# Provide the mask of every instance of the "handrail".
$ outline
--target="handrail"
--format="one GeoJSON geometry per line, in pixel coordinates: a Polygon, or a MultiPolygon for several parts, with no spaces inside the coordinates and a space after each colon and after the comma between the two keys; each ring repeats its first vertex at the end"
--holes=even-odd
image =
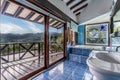
{"type": "MultiPolygon", "coordinates": [[[[12,43],[3,43],[1,44],[0,42],[0,53],[2,61],[4,61],[4,63],[8,63],[9,62],[21,60],[29,58],[35,57],[39,57],[40,59],[40,55],[41,57],[44,53],[44,42],[14,42],[12,43]],[[32,57],[27,56],[27,58],[26,58],[26,54],[30,55],[32,57]],[[11,58],[12,56],[12,60],[11,58]]],[[[58,44],[56,42],[53,42],[49,45],[50,48],[49,49],[50,53],[56,53],[62,51],[63,51],[63,49],[62,44],[58,44]],[[55,43],[57,44],[53,44],[55,43]]]]}
{"type": "Polygon", "coordinates": [[[5,63],[11,62],[14,61],[26,59],[26,56],[24,55],[29,54],[33,56],[27,56],[27,58],[33,57],[37,57],[40,56],[41,52],[43,55],[44,49],[43,51],[44,47],[44,43],[43,45],[44,42],[30,42],[32,43],[26,42],[27,43],[23,42],[25,43],[18,42],[20,43],[7,43],[3,44],[5,43],[0,44],[0,52],[1,58],[4,62],[5,63]]]}
{"type": "Polygon", "coordinates": [[[42,41],[38,42],[12,42],[4,43],[0,43],[0,45],[9,44],[14,44],[23,43],[21,44],[30,43],[45,43],[42,41]]]}

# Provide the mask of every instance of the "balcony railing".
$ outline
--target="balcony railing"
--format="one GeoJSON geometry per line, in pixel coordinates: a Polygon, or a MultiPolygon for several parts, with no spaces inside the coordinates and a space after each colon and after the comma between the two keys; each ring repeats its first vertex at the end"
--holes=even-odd
{"type": "MultiPolygon", "coordinates": [[[[44,67],[44,42],[29,42],[27,43],[3,43],[5,44],[1,43],[0,46],[0,52],[1,68],[1,80],[15,80],[22,77],[26,74],[31,72],[37,69],[44,67]]],[[[62,58],[63,58],[63,49],[62,44],[58,44],[55,42],[51,42],[50,46],[49,47],[49,62],[50,64],[62,58]]]]}
{"type": "Polygon", "coordinates": [[[49,47],[49,62],[50,64],[62,58],[63,58],[63,44],[62,44],[55,42],[50,42],[49,47]]]}
{"type": "Polygon", "coordinates": [[[12,43],[0,44],[0,48],[1,58],[1,63],[6,63],[10,62],[17,61],[29,58],[34,57],[38,57],[39,60],[41,54],[42,56],[44,52],[44,42],[33,42],[31,43],[12,43]]]}

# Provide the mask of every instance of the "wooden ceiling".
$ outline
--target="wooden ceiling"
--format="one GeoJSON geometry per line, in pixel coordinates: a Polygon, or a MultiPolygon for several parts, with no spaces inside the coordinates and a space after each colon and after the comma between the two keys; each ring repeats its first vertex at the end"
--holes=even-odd
{"type": "MultiPolygon", "coordinates": [[[[1,14],[14,17],[17,18],[23,19],[29,21],[41,24],[44,24],[44,15],[37,12],[29,8],[27,8],[25,7],[10,1],[4,0],[2,0],[1,3],[0,10],[1,8],[1,14]]],[[[55,19],[51,18],[49,20],[49,24],[50,26],[55,28],[59,28],[63,27],[63,23],[55,19]]]]}
{"type": "Polygon", "coordinates": [[[88,4],[88,0],[63,0],[70,9],[77,17],[78,14],[79,16],[81,12],[86,8],[88,4]]]}

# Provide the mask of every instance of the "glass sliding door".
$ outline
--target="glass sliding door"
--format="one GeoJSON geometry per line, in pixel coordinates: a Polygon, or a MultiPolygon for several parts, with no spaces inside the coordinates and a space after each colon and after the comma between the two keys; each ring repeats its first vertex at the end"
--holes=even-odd
{"type": "Polygon", "coordinates": [[[63,58],[64,56],[64,46],[63,48],[64,44],[64,24],[63,23],[52,18],[50,18],[49,21],[49,64],[51,64],[63,58]]]}
{"type": "Polygon", "coordinates": [[[17,4],[10,1],[7,1],[5,0],[5,3],[9,3],[7,7],[5,6],[3,6],[3,8],[6,7],[6,9],[2,11],[4,13],[0,13],[0,34],[0,68],[1,66],[0,80],[15,80],[20,78],[29,73],[31,73],[36,70],[44,67],[44,15],[43,15],[25,7],[17,4]]]}
{"type": "Polygon", "coordinates": [[[43,14],[32,9],[33,8],[26,7],[17,3],[13,0],[2,0],[1,3],[2,11],[1,9],[0,18],[0,61],[0,65],[1,69],[0,78],[2,80],[15,80],[20,78],[20,80],[24,80],[24,77],[27,78],[33,74],[33,75],[38,72],[47,68],[54,63],[64,58],[65,54],[65,38],[65,30],[64,23],[61,22],[53,18],[49,18],[49,16],[43,14]],[[26,75],[28,76],[23,76],[26,75]]]}

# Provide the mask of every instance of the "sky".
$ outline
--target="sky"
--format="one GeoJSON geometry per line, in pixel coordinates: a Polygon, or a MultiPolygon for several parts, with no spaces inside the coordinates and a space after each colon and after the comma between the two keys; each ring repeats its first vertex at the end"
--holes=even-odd
{"type": "MultiPolygon", "coordinates": [[[[33,33],[43,33],[44,31],[44,25],[36,23],[35,23],[28,21],[16,18],[13,17],[0,14],[0,33],[8,34],[6,33],[18,34],[33,33]]],[[[61,29],[57,30],[57,29],[50,27],[49,30],[51,32],[60,32],[63,30],[61,29]]]]}

